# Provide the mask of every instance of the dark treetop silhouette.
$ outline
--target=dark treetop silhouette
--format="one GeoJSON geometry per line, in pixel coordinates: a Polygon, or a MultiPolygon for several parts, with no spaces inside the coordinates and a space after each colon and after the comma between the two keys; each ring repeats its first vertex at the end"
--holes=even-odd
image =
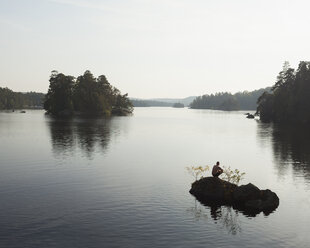
{"type": "Polygon", "coordinates": [[[129,99],[127,94],[122,95],[119,90],[110,84],[104,75],[102,75],[97,78],[94,77],[91,72],[87,70],[84,74],[75,79],[74,77],[65,75],[56,71],[52,71],[48,93],[45,98],[44,105],[44,109],[49,113],[56,115],[69,115],[75,113],[73,112],[88,113],[110,115],[123,115],[132,113],[133,109],[132,103],[129,99]]]}
{"type": "Polygon", "coordinates": [[[296,71],[290,67],[289,62],[284,62],[283,69],[278,75],[277,80],[270,93],[264,92],[258,99],[257,115],[259,114],[261,120],[265,122],[288,123],[310,124],[310,62],[301,61],[296,71]]]}

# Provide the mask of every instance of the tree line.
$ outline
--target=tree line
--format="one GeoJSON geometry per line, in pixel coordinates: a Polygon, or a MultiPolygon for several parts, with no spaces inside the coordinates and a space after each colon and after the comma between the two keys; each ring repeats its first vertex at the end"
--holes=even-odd
{"type": "Polygon", "coordinates": [[[0,87],[0,108],[1,110],[8,109],[12,109],[33,108],[42,108],[45,94],[41,93],[31,92],[23,93],[19,92],[15,92],[8,88],[4,88],[0,87]]]}
{"type": "Polygon", "coordinates": [[[270,92],[264,92],[258,99],[257,115],[258,113],[262,121],[266,122],[287,123],[289,122],[306,124],[310,123],[310,62],[301,61],[298,66],[297,70],[291,68],[288,62],[285,62],[282,70],[279,74],[275,83],[270,92]]]}
{"type": "Polygon", "coordinates": [[[132,103],[129,99],[127,94],[122,95],[119,90],[110,84],[104,75],[100,75],[99,77],[95,78],[91,72],[87,70],[84,74],[75,78],[73,76],[65,75],[56,71],[52,71],[49,82],[50,82],[49,88],[44,101],[44,109],[49,113],[56,115],[70,115],[74,112],[103,114],[107,115],[116,114],[120,115],[132,113],[133,109],[132,103]]]}
{"type": "Polygon", "coordinates": [[[198,97],[194,99],[192,103],[190,104],[190,108],[195,109],[206,109],[223,110],[227,111],[240,110],[255,110],[257,107],[257,100],[262,93],[266,91],[270,91],[270,87],[266,88],[252,91],[251,92],[245,91],[232,94],[228,92],[222,92],[210,95],[206,94],[198,97]]]}

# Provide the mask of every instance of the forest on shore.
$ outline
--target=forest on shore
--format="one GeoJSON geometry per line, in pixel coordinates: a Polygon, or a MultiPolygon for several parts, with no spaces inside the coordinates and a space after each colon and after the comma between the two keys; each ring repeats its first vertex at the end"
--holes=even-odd
{"type": "Polygon", "coordinates": [[[271,89],[271,87],[267,87],[249,92],[250,91],[245,91],[232,94],[228,92],[222,92],[208,95],[208,94],[196,97],[190,105],[190,108],[195,109],[204,109],[223,110],[227,111],[242,110],[256,110],[257,106],[257,99],[265,92],[269,92],[271,89]]]}
{"type": "Polygon", "coordinates": [[[282,70],[279,74],[275,83],[270,92],[264,92],[258,99],[257,115],[259,114],[261,120],[265,122],[286,123],[291,123],[310,124],[310,62],[305,61],[301,61],[298,66],[297,70],[291,68],[288,62],[285,62],[282,70]]]}
{"type": "Polygon", "coordinates": [[[74,78],[73,76],[65,75],[56,71],[52,71],[49,82],[50,82],[49,88],[44,101],[44,109],[49,113],[56,115],[70,115],[75,112],[91,114],[118,115],[123,115],[132,113],[133,109],[132,103],[129,99],[127,94],[122,95],[120,91],[109,83],[107,79],[103,74],[95,78],[91,72],[87,70],[84,74],[74,78]]]}
{"type": "Polygon", "coordinates": [[[15,92],[8,88],[4,88],[0,87],[0,110],[8,110],[30,108],[42,108],[42,104],[45,96],[46,95],[42,93],[30,92],[25,93],[19,92],[15,92]]]}

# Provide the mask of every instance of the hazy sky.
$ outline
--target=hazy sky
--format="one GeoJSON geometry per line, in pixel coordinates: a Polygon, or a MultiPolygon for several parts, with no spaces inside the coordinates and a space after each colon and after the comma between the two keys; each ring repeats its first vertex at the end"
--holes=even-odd
{"type": "Polygon", "coordinates": [[[223,91],[239,91],[256,89],[272,85],[285,60],[290,61],[295,68],[300,60],[309,60],[310,56],[310,2],[297,0],[292,1],[280,0],[123,0],[0,0],[0,87],[8,87],[15,91],[31,91],[48,92],[50,71],[57,70],[65,74],[76,76],[83,74],[88,68],[95,76],[105,74],[109,82],[131,97],[149,98],[156,97],[183,97],[223,91]]]}

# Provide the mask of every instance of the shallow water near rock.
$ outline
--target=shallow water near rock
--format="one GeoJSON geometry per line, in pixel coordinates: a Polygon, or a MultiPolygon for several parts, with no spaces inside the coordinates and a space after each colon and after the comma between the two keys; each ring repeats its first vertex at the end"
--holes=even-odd
{"type": "Polygon", "coordinates": [[[263,124],[255,120],[246,119],[242,111],[230,112],[168,108],[136,108],[133,116],[105,118],[76,118],[64,120],[56,120],[44,115],[44,111],[28,111],[24,114],[5,112],[0,112],[0,222],[0,247],[207,247],[308,247],[310,240],[308,233],[310,218],[309,208],[310,204],[310,135],[304,130],[284,128],[269,124],[263,124]],[[261,189],[269,189],[277,193],[280,199],[280,204],[276,211],[266,216],[262,213],[254,217],[247,216],[228,206],[214,207],[202,205],[188,192],[194,179],[185,171],[185,166],[212,165],[217,161],[246,173],[245,178],[240,184],[253,183],[261,189]]]}

